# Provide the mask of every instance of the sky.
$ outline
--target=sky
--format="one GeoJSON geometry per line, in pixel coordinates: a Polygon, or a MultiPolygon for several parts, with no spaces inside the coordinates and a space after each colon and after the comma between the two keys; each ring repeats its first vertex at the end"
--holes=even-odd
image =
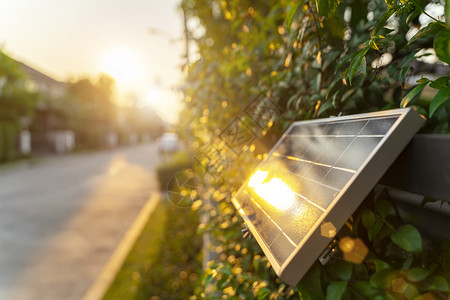
{"type": "Polygon", "coordinates": [[[72,80],[83,76],[96,76],[101,73],[107,73],[116,79],[118,101],[125,102],[131,99],[137,99],[139,106],[150,105],[160,117],[169,122],[176,122],[180,105],[180,95],[174,89],[182,83],[183,75],[181,71],[184,49],[182,15],[178,7],[179,0],[11,0],[0,0],[0,46],[8,55],[33,67],[45,74],[62,81],[72,80]]]}

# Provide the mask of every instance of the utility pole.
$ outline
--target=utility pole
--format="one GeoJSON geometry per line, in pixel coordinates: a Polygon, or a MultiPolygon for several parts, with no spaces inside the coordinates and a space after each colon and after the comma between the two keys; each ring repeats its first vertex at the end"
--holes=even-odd
{"type": "Polygon", "coordinates": [[[186,70],[188,70],[190,64],[189,57],[189,33],[187,25],[187,20],[186,3],[184,0],[181,5],[181,6],[183,13],[184,28],[185,42],[185,50],[186,66],[186,70]]]}

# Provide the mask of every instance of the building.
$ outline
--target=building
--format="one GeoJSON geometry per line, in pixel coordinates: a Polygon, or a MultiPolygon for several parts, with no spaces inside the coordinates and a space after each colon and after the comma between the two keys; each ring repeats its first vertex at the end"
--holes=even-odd
{"type": "MultiPolygon", "coordinates": [[[[61,153],[73,150],[75,145],[75,137],[73,132],[69,130],[67,113],[64,109],[64,98],[66,94],[66,83],[57,80],[21,62],[17,62],[27,76],[26,87],[29,91],[39,92],[40,98],[36,105],[34,115],[31,120],[25,121],[23,125],[25,133],[23,135],[27,136],[27,132],[31,133],[31,150],[35,153],[61,153]]],[[[28,148],[25,146],[21,145],[22,150],[28,148]]]]}

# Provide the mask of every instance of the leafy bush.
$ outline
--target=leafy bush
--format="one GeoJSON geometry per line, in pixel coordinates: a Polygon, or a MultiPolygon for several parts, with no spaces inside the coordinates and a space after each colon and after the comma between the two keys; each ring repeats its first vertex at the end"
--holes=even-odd
{"type": "Polygon", "coordinates": [[[195,234],[199,221],[198,214],[191,210],[177,207],[166,201],[161,201],[155,209],[150,219],[107,292],[103,299],[119,299],[123,300],[130,299],[186,299],[193,293],[199,279],[198,275],[201,271],[201,256],[202,238],[195,234]]]}
{"type": "Polygon", "coordinates": [[[20,154],[17,149],[18,138],[21,127],[21,122],[29,118],[33,115],[33,110],[39,97],[38,93],[29,91],[26,86],[26,76],[22,71],[19,64],[8,56],[0,49],[0,161],[6,161],[18,158],[20,154]]]}
{"type": "Polygon", "coordinates": [[[149,265],[158,264],[157,259],[160,253],[163,249],[167,218],[167,208],[165,204],[160,201],[156,207],[135,244],[128,255],[108,290],[103,298],[104,300],[111,299],[119,299],[123,300],[130,299],[145,299],[142,295],[138,294],[138,288],[142,279],[141,274],[144,265],[149,265]]]}
{"type": "Polygon", "coordinates": [[[186,299],[193,293],[199,279],[198,275],[201,271],[201,256],[202,238],[195,234],[199,221],[198,214],[192,210],[179,208],[166,201],[161,201],[155,209],[150,219],[108,291],[103,299],[186,299]]]}
{"type": "Polygon", "coordinates": [[[196,228],[199,223],[198,214],[191,210],[177,207],[169,203],[165,203],[167,217],[165,230],[161,245],[161,250],[156,258],[155,263],[145,264],[139,273],[140,283],[137,294],[141,295],[141,299],[186,299],[193,294],[201,267],[201,250],[202,244],[201,237],[196,235],[196,228]]]}
{"type": "MultiPolygon", "coordinates": [[[[290,289],[276,277],[264,255],[255,241],[242,240],[240,231],[242,221],[231,203],[232,196],[260,160],[293,121],[336,115],[375,111],[414,105],[419,112],[428,118],[421,132],[449,133],[450,116],[448,64],[449,18],[444,24],[442,16],[432,17],[429,24],[421,24],[428,14],[424,9],[429,5],[437,5],[449,12],[448,2],[419,0],[369,0],[265,1],[186,0],[181,4],[188,18],[195,19],[199,25],[190,35],[197,45],[199,59],[189,67],[185,96],[186,103],[181,126],[191,138],[192,149],[202,158],[196,174],[203,179],[205,193],[194,205],[210,215],[209,223],[200,225],[199,231],[210,235],[213,241],[211,251],[218,255],[205,272],[202,291],[193,298],[276,299],[280,298],[325,299],[387,299],[394,298],[413,299],[417,296],[439,299],[448,297],[449,267],[448,244],[437,246],[427,240],[411,225],[402,223],[389,199],[381,198],[354,217],[345,235],[352,240],[359,239],[371,250],[363,264],[350,264],[339,256],[325,267],[314,266],[295,289],[290,289]],[[241,118],[247,128],[260,137],[242,149],[231,149],[217,139],[236,118],[241,118]],[[269,98],[280,108],[263,129],[248,120],[247,105],[260,98],[269,98]],[[219,156],[227,158],[221,165],[211,164],[208,155],[211,144],[219,156]],[[433,48],[437,56],[432,65],[422,62],[428,50],[433,48]],[[415,87],[413,78],[423,76],[415,87]],[[423,90],[428,90],[428,96],[420,96],[423,90]],[[435,70],[440,68],[444,70],[440,76],[435,70]]],[[[256,109],[263,109],[261,100],[256,109]]]]}
{"type": "Polygon", "coordinates": [[[17,150],[17,142],[19,135],[19,126],[11,122],[0,122],[0,161],[7,161],[12,160],[20,156],[20,154],[17,150]]]}
{"type": "Polygon", "coordinates": [[[190,167],[192,164],[188,152],[178,152],[170,156],[163,158],[162,162],[157,166],[156,170],[161,190],[167,190],[170,180],[179,172],[185,169],[190,167]]]}

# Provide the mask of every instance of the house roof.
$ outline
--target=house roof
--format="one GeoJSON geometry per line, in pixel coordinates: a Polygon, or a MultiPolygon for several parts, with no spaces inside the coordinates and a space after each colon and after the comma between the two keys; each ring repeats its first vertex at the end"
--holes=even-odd
{"type": "Polygon", "coordinates": [[[26,64],[22,62],[18,61],[17,62],[23,71],[27,74],[29,78],[37,82],[42,83],[47,85],[60,86],[65,85],[65,83],[61,81],[59,81],[45,74],[26,64]]]}

